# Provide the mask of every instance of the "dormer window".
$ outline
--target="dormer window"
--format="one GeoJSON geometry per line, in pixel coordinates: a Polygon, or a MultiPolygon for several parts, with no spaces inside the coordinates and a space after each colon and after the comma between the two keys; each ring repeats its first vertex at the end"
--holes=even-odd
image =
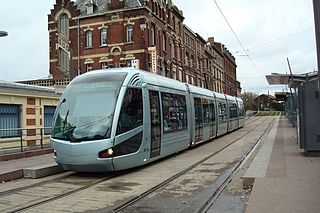
{"type": "Polygon", "coordinates": [[[91,6],[87,6],[87,14],[93,14],[93,5],[91,6]]]}
{"type": "Polygon", "coordinates": [[[88,15],[91,14],[92,14],[96,11],[95,10],[97,7],[94,1],[95,0],[88,0],[86,4],[87,10],[88,11],[86,11],[88,15]]]}

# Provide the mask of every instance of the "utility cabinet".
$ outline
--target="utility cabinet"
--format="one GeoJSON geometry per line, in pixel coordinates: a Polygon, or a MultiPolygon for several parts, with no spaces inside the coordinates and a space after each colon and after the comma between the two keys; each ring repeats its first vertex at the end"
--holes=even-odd
{"type": "Polygon", "coordinates": [[[320,156],[320,97],[318,85],[318,82],[304,82],[299,88],[299,121],[298,123],[299,127],[300,147],[304,149],[306,156],[313,156],[317,157],[320,156]]]}

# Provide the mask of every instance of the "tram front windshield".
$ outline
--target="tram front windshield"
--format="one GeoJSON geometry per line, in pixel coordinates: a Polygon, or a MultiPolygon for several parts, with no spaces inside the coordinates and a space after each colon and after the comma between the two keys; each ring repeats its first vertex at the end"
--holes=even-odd
{"type": "Polygon", "coordinates": [[[80,77],[71,82],[60,99],[55,115],[52,136],[54,138],[73,142],[77,142],[110,138],[113,117],[118,94],[122,84],[126,76],[126,73],[111,73],[108,75],[80,77]]]}

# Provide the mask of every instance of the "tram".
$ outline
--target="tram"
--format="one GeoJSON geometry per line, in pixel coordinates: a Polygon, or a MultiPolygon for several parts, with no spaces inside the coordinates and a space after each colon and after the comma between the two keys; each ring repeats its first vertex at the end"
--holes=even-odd
{"type": "Polygon", "coordinates": [[[244,108],[243,101],[239,98],[218,93],[134,68],[112,68],[114,69],[92,71],[77,77],[67,86],[59,102],[55,112],[51,140],[51,145],[54,150],[54,160],[66,170],[93,172],[114,171],[128,169],[146,164],[233,131],[244,126],[244,108]]]}

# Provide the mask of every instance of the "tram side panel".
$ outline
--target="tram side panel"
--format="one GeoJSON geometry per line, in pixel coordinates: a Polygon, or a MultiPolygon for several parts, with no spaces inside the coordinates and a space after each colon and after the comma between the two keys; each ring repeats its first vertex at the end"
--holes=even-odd
{"type": "Polygon", "coordinates": [[[243,100],[239,98],[235,98],[237,99],[239,114],[238,112],[239,120],[239,128],[243,127],[244,126],[245,116],[245,112],[243,100]]]}
{"type": "Polygon", "coordinates": [[[190,91],[191,106],[192,116],[192,144],[196,144],[207,141],[212,138],[216,137],[216,130],[217,124],[216,126],[215,103],[214,94],[212,91],[202,88],[197,87],[192,85],[187,85],[190,91]]]}
{"type": "Polygon", "coordinates": [[[142,165],[147,163],[149,159],[149,148],[150,140],[148,136],[150,133],[150,129],[146,128],[149,123],[149,116],[147,112],[149,102],[145,89],[139,88],[132,88],[128,87],[122,101],[121,109],[116,129],[116,133],[113,151],[113,157],[112,161],[115,170],[121,170],[130,168],[142,165]]]}
{"type": "Polygon", "coordinates": [[[238,128],[239,124],[238,112],[237,108],[237,103],[235,97],[229,96],[227,94],[226,99],[227,97],[227,103],[228,111],[227,109],[228,115],[228,132],[234,131],[234,130],[238,128]]]}

